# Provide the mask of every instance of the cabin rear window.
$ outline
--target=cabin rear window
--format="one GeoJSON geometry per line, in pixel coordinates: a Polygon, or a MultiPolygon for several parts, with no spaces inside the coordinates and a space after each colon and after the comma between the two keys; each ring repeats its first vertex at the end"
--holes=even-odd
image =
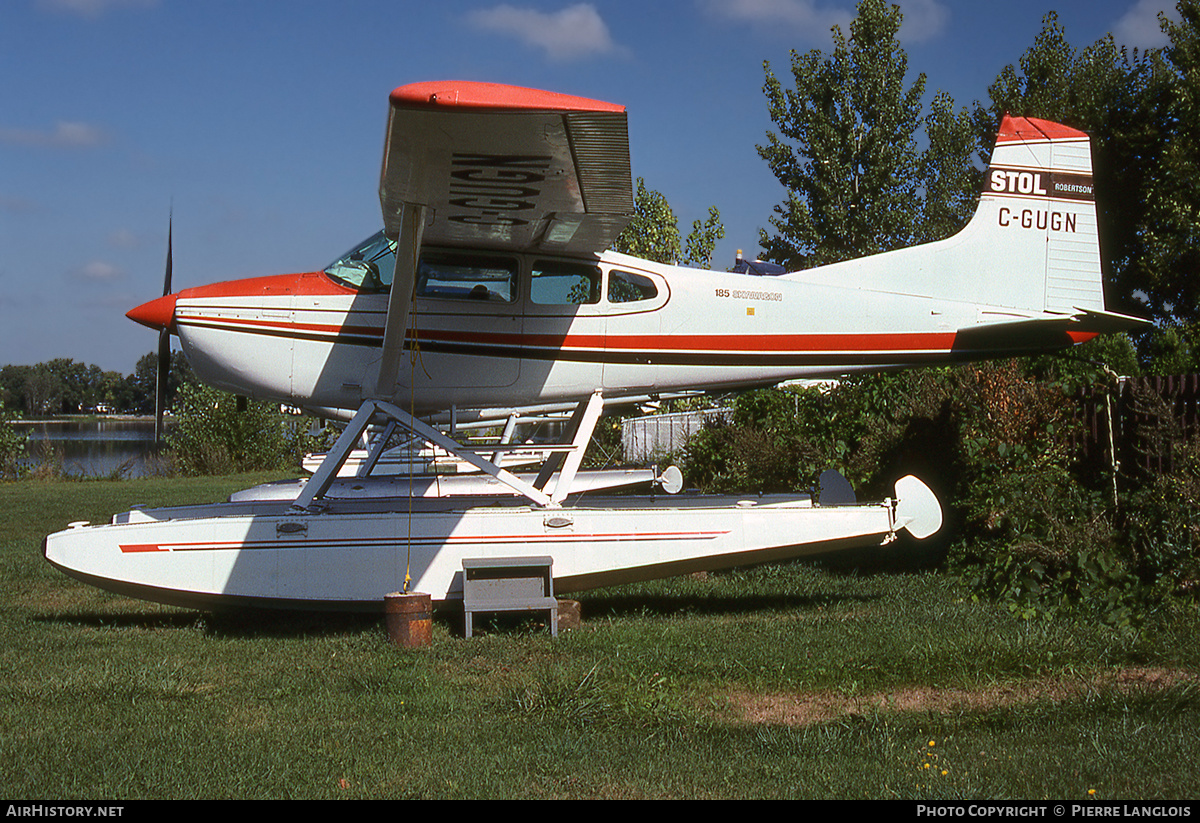
{"type": "Polygon", "coordinates": [[[651,279],[642,275],[613,269],[609,274],[608,301],[615,304],[628,303],[652,299],[658,295],[658,289],[651,279]]]}
{"type": "Polygon", "coordinates": [[[600,302],[600,288],[601,276],[598,268],[584,264],[555,261],[539,261],[533,266],[530,298],[532,302],[539,305],[575,305],[594,304],[600,302]]]}

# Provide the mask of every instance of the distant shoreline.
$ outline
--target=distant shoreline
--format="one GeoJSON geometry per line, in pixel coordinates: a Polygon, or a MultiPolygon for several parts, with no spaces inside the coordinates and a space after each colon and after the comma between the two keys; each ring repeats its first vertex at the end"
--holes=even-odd
{"type": "MultiPolygon", "coordinates": [[[[88,414],[79,415],[62,415],[48,418],[14,419],[7,421],[12,425],[35,425],[75,423],[102,420],[128,422],[154,422],[155,415],[88,414]]],[[[170,421],[170,414],[165,419],[170,421]]]]}

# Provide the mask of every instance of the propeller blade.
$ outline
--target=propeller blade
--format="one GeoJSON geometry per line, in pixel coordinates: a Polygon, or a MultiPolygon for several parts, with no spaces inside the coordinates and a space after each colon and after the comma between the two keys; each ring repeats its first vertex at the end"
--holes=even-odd
{"type": "MultiPolygon", "coordinates": [[[[170,370],[170,334],[166,327],[159,332],[157,363],[155,409],[155,443],[161,442],[162,438],[163,418],[166,401],[167,387],[170,370]]],[[[163,296],[170,295],[173,265],[173,212],[169,219],[168,246],[165,269],[163,296]]]]}
{"type": "Polygon", "coordinates": [[[165,272],[163,295],[167,295],[171,293],[172,270],[173,266],[172,257],[173,213],[169,218],[168,248],[166,261],[165,272]]]}

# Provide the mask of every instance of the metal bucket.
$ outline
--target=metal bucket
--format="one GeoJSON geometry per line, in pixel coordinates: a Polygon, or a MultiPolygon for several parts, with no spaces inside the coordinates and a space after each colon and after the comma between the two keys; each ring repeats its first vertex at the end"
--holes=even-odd
{"type": "Polygon", "coordinates": [[[430,594],[393,592],[385,596],[384,610],[387,633],[394,644],[400,647],[409,648],[429,646],[432,641],[432,602],[430,594]]]}

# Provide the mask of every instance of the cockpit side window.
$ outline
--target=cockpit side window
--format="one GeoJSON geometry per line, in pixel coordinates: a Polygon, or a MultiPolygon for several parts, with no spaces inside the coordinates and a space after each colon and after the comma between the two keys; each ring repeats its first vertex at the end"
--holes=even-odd
{"type": "Polygon", "coordinates": [[[325,269],[325,273],[340,284],[360,291],[375,292],[385,292],[389,290],[394,273],[395,261],[395,243],[385,237],[381,230],[353,248],[325,269]]]}
{"type": "Polygon", "coordinates": [[[416,293],[418,297],[473,300],[510,303],[515,301],[517,296],[518,266],[515,260],[506,258],[466,254],[442,253],[423,254],[418,268],[416,293]]]}
{"type": "MultiPolygon", "coordinates": [[[[512,303],[517,297],[518,267],[515,260],[481,255],[430,252],[422,255],[417,274],[417,295],[421,297],[463,299],[512,303]]],[[[396,245],[381,231],[354,247],[323,271],[341,285],[363,292],[389,292],[394,277],[396,245]]]]}

